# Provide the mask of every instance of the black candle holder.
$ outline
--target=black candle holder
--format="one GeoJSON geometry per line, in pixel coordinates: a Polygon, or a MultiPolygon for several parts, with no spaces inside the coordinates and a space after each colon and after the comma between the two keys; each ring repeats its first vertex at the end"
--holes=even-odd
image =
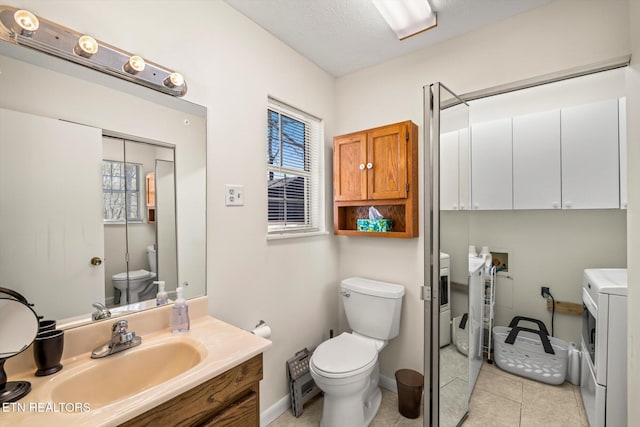
{"type": "Polygon", "coordinates": [[[60,363],[63,351],[64,343],[64,330],[50,330],[48,331],[39,332],[35,339],[33,346],[34,356],[35,362],[38,369],[35,373],[36,376],[45,376],[53,374],[59,371],[64,367],[60,363]]]}
{"type": "Polygon", "coordinates": [[[39,327],[38,332],[42,332],[46,331],[55,330],[56,328],[56,320],[39,320],[39,327]]]}

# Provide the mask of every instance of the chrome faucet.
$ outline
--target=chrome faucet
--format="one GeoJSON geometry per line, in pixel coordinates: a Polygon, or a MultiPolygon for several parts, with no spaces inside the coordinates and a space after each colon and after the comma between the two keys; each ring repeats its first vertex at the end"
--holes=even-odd
{"type": "Polygon", "coordinates": [[[111,317],[111,313],[109,309],[103,304],[99,302],[96,302],[91,305],[96,309],[96,311],[92,313],[92,320],[95,321],[104,319],[109,318],[111,317]]]}
{"type": "Polygon", "coordinates": [[[112,334],[110,342],[93,350],[90,358],[102,358],[128,349],[140,345],[142,340],[140,336],[136,336],[135,331],[127,332],[128,322],[125,320],[119,320],[112,325],[112,334]]]}

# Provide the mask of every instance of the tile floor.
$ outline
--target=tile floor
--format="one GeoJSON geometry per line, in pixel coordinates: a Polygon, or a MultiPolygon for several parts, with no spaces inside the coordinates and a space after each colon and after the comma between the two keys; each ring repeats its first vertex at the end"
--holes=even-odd
{"type": "MultiPolygon", "coordinates": [[[[545,427],[588,427],[579,388],[567,382],[559,386],[551,386],[510,374],[485,361],[480,372],[470,403],[469,416],[461,426],[466,427],[532,427],[536,426],[545,427]]],[[[382,388],[382,404],[370,427],[422,426],[422,416],[417,419],[407,419],[398,413],[397,394],[382,388]]],[[[268,427],[319,427],[322,409],[322,397],[306,404],[303,415],[296,419],[289,410],[271,423],[268,427]]],[[[457,378],[449,382],[454,384],[457,378]]]]}

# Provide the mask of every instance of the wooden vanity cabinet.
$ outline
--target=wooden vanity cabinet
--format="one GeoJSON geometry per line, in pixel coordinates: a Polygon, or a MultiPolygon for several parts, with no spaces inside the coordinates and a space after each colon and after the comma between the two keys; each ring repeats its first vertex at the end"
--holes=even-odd
{"type": "Polygon", "coordinates": [[[257,427],[260,423],[259,398],[259,382],[263,376],[262,353],[251,359],[180,395],[163,404],[148,411],[123,424],[127,427],[138,426],[146,426],[150,427],[164,425],[180,426],[257,427]]]}
{"type": "Polygon", "coordinates": [[[409,121],[393,124],[334,137],[334,234],[351,235],[364,235],[386,237],[418,237],[418,126],[409,121]],[[393,220],[393,232],[357,232],[356,221],[360,218],[367,219],[369,206],[374,206],[388,219],[393,220]]]}

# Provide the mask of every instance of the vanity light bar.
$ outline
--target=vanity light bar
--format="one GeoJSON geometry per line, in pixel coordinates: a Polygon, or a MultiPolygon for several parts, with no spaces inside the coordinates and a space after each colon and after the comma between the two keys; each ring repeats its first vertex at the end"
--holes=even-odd
{"type": "Polygon", "coordinates": [[[0,5],[0,39],[12,43],[29,47],[88,67],[171,95],[181,97],[185,95],[187,90],[187,85],[182,75],[175,71],[146,60],[138,56],[97,40],[88,35],[80,33],[55,23],[39,17],[28,11],[8,6],[0,5]]]}

